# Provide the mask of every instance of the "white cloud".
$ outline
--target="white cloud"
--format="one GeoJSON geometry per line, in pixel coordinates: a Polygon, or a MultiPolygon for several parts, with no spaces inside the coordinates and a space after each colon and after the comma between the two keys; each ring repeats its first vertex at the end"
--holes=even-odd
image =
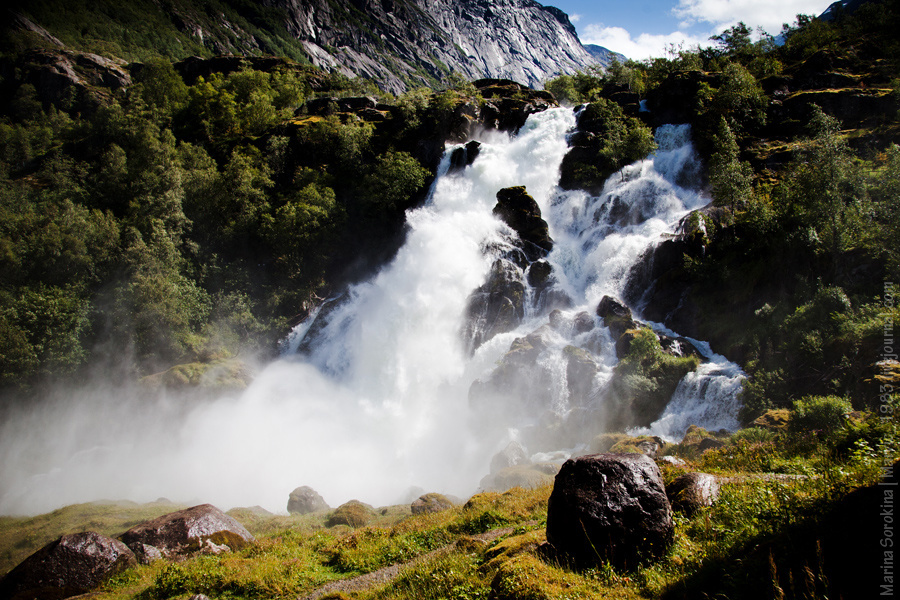
{"type": "Polygon", "coordinates": [[[581,20],[582,16],[583,15],[577,14],[573,14],[568,16],[571,23],[575,23],[581,20]]]}
{"type": "Polygon", "coordinates": [[[698,23],[709,23],[715,31],[719,32],[741,20],[754,29],[759,26],[772,35],[777,35],[780,31],[783,23],[793,23],[797,14],[821,14],[830,4],[830,0],[679,0],[678,5],[672,9],[673,14],[682,20],[682,27],[698,23]]]}
{"type": "Polygon", "coordinates": [[[583,29],[582,42],[588,44],[596,44],[623,54],[629,58],[637,60],[665,56],[667,46],[673,43],[676,47],[680,45],[686,49],[698,45],[708,45],[708,36],[700,37],[678,31],[667,34],[651,34],[643,33],[634,38],[622,27],[608,27],[601,24],[590,24],[583,29]]]}

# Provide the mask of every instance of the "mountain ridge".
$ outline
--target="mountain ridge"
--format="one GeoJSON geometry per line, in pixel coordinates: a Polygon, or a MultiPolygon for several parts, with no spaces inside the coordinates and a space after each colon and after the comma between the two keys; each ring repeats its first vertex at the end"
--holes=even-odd
{"type": "Polygon", "coordinates": [[[213,0],[202,5],[194,0],[173,0],[163,3],[135,0],[119,7],[109,0],[102,0],[89,12],[74,5],[63,6],[52,0],[25,3],[21,0],[11,8],[73,49],[120,57],[130,62],[141,62],[157,54],[176,61],[194,55],[206,56],[229,54],[244,56],[279,55],[352,77],[362,76],[375,82],[382,90],[395,94],[420,86],[440,87],[454,74],[465,79],[494,78],[510,79],[533,88],[540,88],[544,81],[561,74],[571,74],[594,65],[608,66],[614,58],[623,58],[607,50],[595,51],[582,45],[568,16],[558,8],[544,6],[533,0],[461,0],[267,0],[259,4],[240,0],[213,0]]]}

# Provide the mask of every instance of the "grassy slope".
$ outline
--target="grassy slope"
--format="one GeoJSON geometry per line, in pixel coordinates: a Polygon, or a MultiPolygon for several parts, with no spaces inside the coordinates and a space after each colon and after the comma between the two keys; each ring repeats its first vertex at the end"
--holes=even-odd
{"type": "MultiPolygon", "coordinates": [[[[131,569],[107,583],[95,597],[109,600],[183,598],[195,593],[232,598],[302,598],[329,583],[400,564],[399,576],[390,583],[351,594],[355,598],[532,598],[539,599],[588,598],[697,597],[701,594],[724,594],[728,598],[752,597],[761,590],[789,589],[786,597],[800,597],[805,588],[795,579],[809,573],[810,590],[824,591],[829,577],[841,576],[817,556],[829,535],[823,519],[851,490],[877,482],[882,464],[898,455],[894,428],[874,419],[849,422],[832,433],[815,435],[747,430],[734,436],[724,448],[698,453],[697,444],[704,434],[695,430],[682,444],[664,450],[689,460],[683,468],[660,463],[667,483],[685,471],[701,470],[718,474],[726,480],[718,503],[690,518],[676,513],[676,542],[668,556],[625,574],[604,566],[579,573],[543,557],[538,546],[545,541],[546,509],[551,487],[475,495],[466,505],[429,515],[412,515],[406,505],[377,510],[366,527],[326,526],[329,511],[303,516],[276,516],[241,508],[230,512],[257,536],[258,542],[238,553],[195,557],[174,564],[163,561],[131,569]],[[489,541],[479,534],[502,529],[506,533],[489,541]],[[436,549],[445,549],[426,560],[405,564],[436,549]],[[786,543],[792,551],[777,550],[786,543]]],[[[70,507],[37,518],[0,520],[0,555],[7,557],[34,549],[59,532],[87,529],[118,533],[138,521],[175,508],[170,505],[87,504],[70,507]]],[[[327,598],[351,597],[334,591],[327,598]]]]}

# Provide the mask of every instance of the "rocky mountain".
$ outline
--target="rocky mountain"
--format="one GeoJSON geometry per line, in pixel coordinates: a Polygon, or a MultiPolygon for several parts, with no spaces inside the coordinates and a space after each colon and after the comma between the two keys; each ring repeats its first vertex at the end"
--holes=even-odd
{"type": "Polygon", "coordinates": [[[584,69],[593,64],[608,65],[614,55],[604,48],[589,50],[582,45],[566,13],[531,0],[263,0],[257,3],[244,0],[173,0],[161,4],[152,0],[133,0],[119,10],[107,0],[90,9],[82,5],[63,5],[53,0],[30,2],[14,0],[13,13],[7,21],[16,29],[29,22],[31,33],[46,31],[72,49],[142,62],[158,54],[175,61],[196,55],[282,56],[348,75],[370,78],[382,89],[397,94],[413,87],[439,85],[454,73],[465,79],[505,78],[536,88],[551,77],[584,69]]]}
{"type": "Polygon", "coordinates": [[[456,72],[469,80],[485,77],[510,79],[534,87],[551,77],[585,68],[593,63],[609,64],[610,60],[599,61],[582,46],[567,15],[558,9],[544,6],[532,0],[339,0],[329,2],[304,0],[272,0],[274,6],[282,6],[288,14],[288,30],[301,42],[315,65],[332,69],[339,69],[350,75],[363,75],[377,81],[381,87],[395,93],[405,90],[410,83],[427,83],[456,72]]]}
{"type": "Polygon", "coordinates": [[[627,60],[626,56],[620,53],[614,52],[602,46],[594,44],[587,44],[583,46],[593,58],[598,65],[607,66],[615,60],[623,63],[627,60]]]}

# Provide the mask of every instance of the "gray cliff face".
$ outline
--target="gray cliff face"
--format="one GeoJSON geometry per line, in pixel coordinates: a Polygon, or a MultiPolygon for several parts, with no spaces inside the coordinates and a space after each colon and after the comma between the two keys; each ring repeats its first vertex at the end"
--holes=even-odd
{"type": "Polygon", "coordinates": [[[374,79],[384,89],[398,94],[413,85],[435,83],[454,71],[470,80],[485,77],[510,79],[532,87],[540,87],[543,81],[562,73],[572,73],[598,63],[583,47],[565,13],[530,0],[269,0],[271,5],[288,11],[288,30],[300,40],[316,66],[340,70],[348,75],[360,75],[374,79]]]}

